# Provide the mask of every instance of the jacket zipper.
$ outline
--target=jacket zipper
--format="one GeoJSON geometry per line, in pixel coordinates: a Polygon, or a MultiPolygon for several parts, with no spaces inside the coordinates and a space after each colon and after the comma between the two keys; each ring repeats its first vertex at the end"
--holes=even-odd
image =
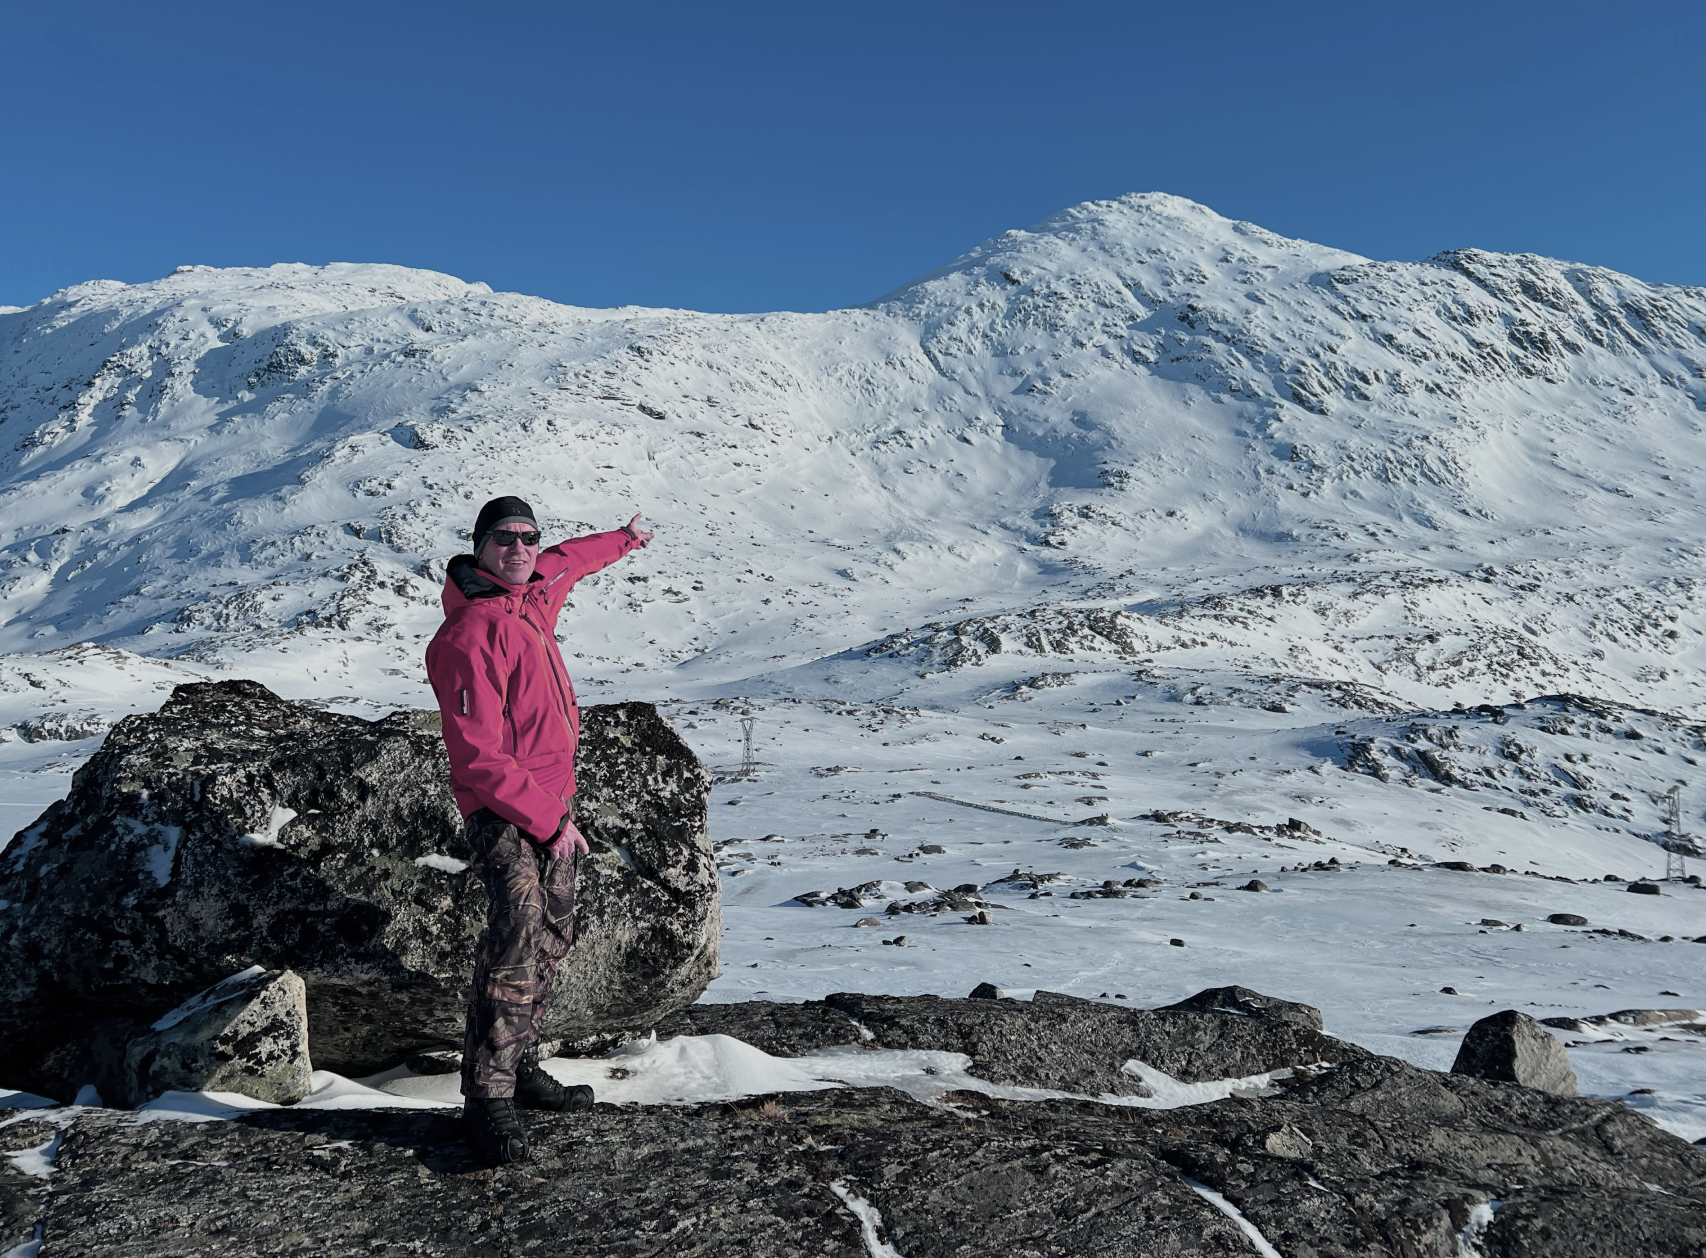
{"type": "Polygon", "coordinates": [[[551,657],[553,653],[542,632],[529,616],[524,603],[519,614],[521,619],[533,629],[546,656],[547,666],[556,684],[570,738],[574,738],[573,722],[570,717],[567,694],[558,671],[559,665],[551,657]]]}

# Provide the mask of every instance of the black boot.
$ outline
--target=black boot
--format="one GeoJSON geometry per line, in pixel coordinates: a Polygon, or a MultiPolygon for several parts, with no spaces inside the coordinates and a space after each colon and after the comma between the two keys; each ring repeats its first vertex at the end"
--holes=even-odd
{"type": "Polygon", "coordinates": [[[583,1112],[590,1109],[595,1101],[592,1087],[585,1085],[563,1086],[539,1065],[536,1050],[530,1049],[524,1056],[517,1070],[515,1100],[522,1108],[568,1112],[583,1112]]]}
{"type": "Polygon", "coordinates": [[[466,1098],[463,1117],[469,1140],[477,1156],[489,1166],[523,1162],[529,1154],[525,1135],[516,1112],[513,1098],[497,1098],[466,1098]]]}

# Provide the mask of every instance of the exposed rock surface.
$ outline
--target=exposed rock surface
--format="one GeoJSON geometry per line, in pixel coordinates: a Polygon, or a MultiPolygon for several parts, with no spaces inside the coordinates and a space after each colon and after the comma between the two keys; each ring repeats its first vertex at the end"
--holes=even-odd
{"type": "Polygon", "coordinates": [[[0,1108],[0,1194],[0,1254],[5,1254],[32,1239],[48,1183],[47,1178],[26,1168],[30,1154],[51,1152],[59,1132],[54,1124],[27,1110],[0,1108]]]}
{"type": "MultiPolygon", "coordinates": [[[[435,712],[403,712],[372,722],[281,700],[254,682],[180,685],[160,712],[123,719],[74,778],[71,792],[18,837],[0,860],[0,960],[0,1078],[63,1094],[88,1080],[69,1076],[72,1063],[113,1062],[113,1045],[203,988],[249,965],[295,970],[305,981],[314,1064],[354,1076],[396,1064],[414,1050],[459,1041],[473,946],[487,911],[484,887],[469,873],[435,712]]],[[[704,822],[710,775],[648,704],[585,708],[577,806],[593,855],[583,860],[577,907],[582,935],[572,964],[561,966],[549,1037],[632,1033],[695,998],[715,973],[721,898],[704,822]]]]}
{"type": "Polygon", "coordinates": [[[452,1113],[268,1110],[232,1123],[132,1123],[125,1116],[91,1110],[73,1120],[45,1198],[44,1251],[63,1258],[130,1253],[180,1256],[225,1254],[628,1255],[866,1258],[868,1252],[844,1193],[880,1213],[880,1239],[908,1258],[966,1258],[989,1254],[1129,1258],[1247,1258],[1253,1248],[1234,1223],[1190,1188],[1187,1176],[1220,1192],[1287,1258],[1390,1258],[1453,1254],[1477,1204],[1502,1203],[1477,1244],[1498,1258],[1640,1258],[1698,1253],[1706,1242],[1706,1155],[1615,1102],[1562,1098],[1363,1055],[1269,1096],[1157,1112],[1084,1102],[1006,1102],[959,1092],[932,1106],[887,1089],[792,1094],[731,1104],[597,1108],[588,1115],[528,1114],[533,1161],[493,1172],[475,1165],[452,1113]]]}
{"type": "Polygon", "coordinates": [[[1585,1018],[1551,1017],[1540,1020],[1541,1025],[1578,1032],[1625,1028],[1673,1028],[1697,1034],[1706,1034],[1706,1010],[1694,1009],[1630,1009],[1585,1018]]]}
{"type": "Polygon", "coordinates": [[[134,1107],[169,1090],[234,1092],[274,1104],[293,1104],[309,1093],[311,1072],[305,984],[290,970],[268,972],[256,967],[233,976],[200,993],[157,1021],[149,1030],[129,1042],[125,1060],[126,1101],[134,1107]]]}
{"type": "Polygon", "coordinates": [[[1282,1000],[1239,986],[1230,986],[1205,990],[1166,1008],[1171,1010],[1212,1011],[1235,1013],[1250,1017],[1288,1022],[1320,1031],[1324,1029],[1324,1022],[1319,1009],[1306,1004],[1282,1000]]]}
{"type": "Polygon", "coordinates": [[[1531,1017],[1516,1010],[1505,1010],[1476,1021],[1465,1036],[1452,1069],[1453,1074],[1514,1083],[1560,1096],[1576,1096],[1577,1083],[1564,1046],[1531,1017]]]}
{"type": "MultiPolygon", "coordinates": [[[[972,1074],[994,1083],[1091,1094],[1146,1096],[1146,1087],[1122,1067],[1134,1058],[1185,1083],[1248,1076],[1285,1068],[1359,1059],[1366,1051],[1293,1020],[1190,1009],[1131,1009],[1040,991],[1031,1001],[877,996],[842,993],[796,1006],[754,1002],[691,1006],[659,1024],[659,1034],[732,1034],[780,1057],[834,1045],[863,1044],[874,1048],[947,1050],[968,1055],[972,1074]]],[[[1238,990],[1260,1002],[1272,999],[1244,989],[1214,989],[1191,999],[1206,1002],[1221,990],[1238,990]]]]}

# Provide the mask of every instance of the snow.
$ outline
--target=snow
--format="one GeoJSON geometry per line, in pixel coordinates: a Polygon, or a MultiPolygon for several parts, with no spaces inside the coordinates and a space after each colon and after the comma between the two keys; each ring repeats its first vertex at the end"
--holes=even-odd
{"type": "Polygon", "coordinates": [[[173,1009],[152,1024],[151,1030],[158,1032],[166,1030],[204,1009],[240,995],[237,988],[248,980],[266,972],[264,966],[256,965],[230,975],[173,1009]]]}
{"type": "Polygon", "coordinates": [[[43,1179],[49,1178],[52,1174],[54,1161],[64,1137],[63,1131],[56,1131],[54,1135],[41,1145],[23,1150],[8,1152],[6,1156],[16,1170],[24,1174],[43,1179]]]}
{"type": "MultiPolygon", "coordinates": [[[[1542,1017],[1704,1006],[1701,891],[1678,883],[1641,897],[1602,877],[1662,877],[1663,793],[1682,784],[1687,824],[1698,825],[1706,590],[1699,581],[1706,400],[1706,294],[1540,257],[1461,251],[1414,263],[1372,261],[1233,221],[1179,198],[1148,194],[1086,204],[990,241],[880,301],[856,310],[747,316],[572,308],[390,265],[193,269],[147,284],[87,283],[0,320],[0,839],[20,869],[43,858],[26,830],[116,720],[157,707],[175,683],[241,676],[357,716],[432,703],[421,666],[445,566],[487,496],[522,493],[554,536],[644,516],[657,541],[574,591],[561,636],[584,702],[650,699],[718,774],[711,824],[725,878],[723,972],[705,998],[801,1000],[841,990],[962,995],[980,981],[1154,1006],[1230,982],[1322,1007],[1330,1033],[1441,1070],[1476,1017],[1511,1007],[1542,1017]],[[940,909],[907,882],[980,887],[994,925],[940,909]],[[805,907],[796,895],[875,884],[860,908],[805,907]],[[756,774],[739,778],[741,712],[756,716],[756,774]],[[1547,924],[1557,911],[1588,917],[1585,930],[1547,924]]],[[[1632,1029],[1623,1041],[1560,1032],[1586,1093],[1619,1098],[1690,1140],[1706,1135],[1699,1033],[1632,1029]]],[[[701,1056],[603,1083],[632,1092],[807,1082],[824,1064],[760,1062],[729,1046],[681,1046],[701,1056]]],[[[170,877],[170,843],[154,831],[137,857],[170,877]]],[[[277,842],[287,805],[277,800],[255,836],[277,842]]]]}
{"type": "Polygon", "coordinates": [[[852,1189],[845,1179],[830,1184],[831,1189],[860,1221],[862,1238],[870,1258],[903,1258],[896,1249],[883,1239],[881,1212],[865,1198],[852,1189]]]}
{"type": "Polygon", "coordinates": [[[275,803],[271,807],[268,819],[264,830],[242,835],[242,841],[248,845],[277,847],[281,845],[279,836],[283,827],[299,815],[296,811],[275,803]]]}
{"type": "Polygon", "coordinates": [[[1206,1201],[1231,1219],[1248,1238],[1256,1252],[1263,1258],[1283,1258],[1248,1218],[1221,1194],[1196,1180],[1187,1178],[1186,1182],[1189,1187],[1206,1201]]]}

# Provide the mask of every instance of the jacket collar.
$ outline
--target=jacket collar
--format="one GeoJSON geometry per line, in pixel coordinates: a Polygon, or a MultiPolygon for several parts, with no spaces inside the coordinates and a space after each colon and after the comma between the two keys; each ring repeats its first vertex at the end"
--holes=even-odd
{"type": "MultiPolygon", "coordinates": [[[[503,597],[524,595],[528,587],[514,585],[501,581],[477,566],[473,555],[465,554],[454,557],[449,564],[443,598],[447,612],[453,603],[464,603],[503,597]]],[[[544,580],[536,571],[529,579],[530,584],[544,580]]]]}

